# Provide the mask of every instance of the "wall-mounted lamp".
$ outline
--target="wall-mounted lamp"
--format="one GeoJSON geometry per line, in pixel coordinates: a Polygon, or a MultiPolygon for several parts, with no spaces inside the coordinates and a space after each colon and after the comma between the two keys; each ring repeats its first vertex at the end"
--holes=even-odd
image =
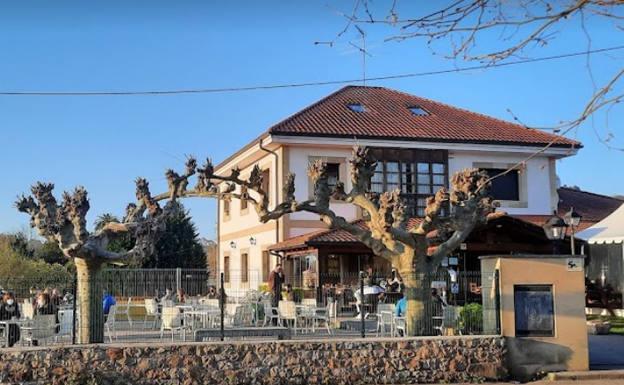
{"type": "Polygon", "coordinates": [[[250,245],[255,246],[257,242],[256,238],[252,236],[249,239],[249,241],[250,245]]]}
{"type": "Polygon", "coordinates": [[[232,241],[230,242],[230,246],[232,249],[236,249],[236,242],[232,241]]]}

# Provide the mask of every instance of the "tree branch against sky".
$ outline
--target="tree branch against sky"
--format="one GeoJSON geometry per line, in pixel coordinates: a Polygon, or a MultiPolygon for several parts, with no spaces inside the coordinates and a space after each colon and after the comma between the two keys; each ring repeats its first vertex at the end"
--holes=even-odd
{"type": "MultiPolygon", "coordinates": [[[[608,23],[614,34],[624,34],[624,2],[616,0],[519,0],[515,1],[493,0],[454,0],[425,4],[405,10],[400,7],[405,3],[396,0],[380,11],[378,6],[374,11],[370,0],[355,0],[350,11],[340,13],[346,20],[344,28],[337,32],[335,40],[329,41],[330,45],[341,39],[352,28],[362,29],[377,24],[389,26],[385,41],[415,41],[425,43],[435,55],[439,55],[454,62],[475,62],[491,66],[513,59],[528,58],[537,54],[556,39],[565,39],[570,28],[581,28],[585,38],[578,42],[579,48],[591,49],[601,44],[592,37],[592,30],[588,26],[589,19],[595,23],[608,23]]],[[[587,59],[587,73],[593,84],[592,94],[577,116],[562,119],[548,127],[537,127],[529,123],[534,117],[517,117],[510,111],[516,121],[530,128],[549,129],[561,134],[570,133],[600,112],[607,132],[600,132],[591,121],[598,141],[610,149],[624,151],[623,147],[614,144],[615,132],[608,127],[609,115],[615,112],[624,97],[622,82],[624,67],[607,76],[607,80],[600,82],[595,81],[589,53],[587,59]]]]}

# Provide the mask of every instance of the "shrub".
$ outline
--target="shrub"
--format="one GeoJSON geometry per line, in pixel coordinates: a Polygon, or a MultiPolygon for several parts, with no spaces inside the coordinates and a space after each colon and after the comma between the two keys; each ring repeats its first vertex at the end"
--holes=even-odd
{"type": "Polygon", "coordinates": [[[464,334],[471,334],[478,333],[482,331],[483,323],[483,309],[481,304],[477,303],[470,303],[465,305],[461,308],[458,320],[459,322],[459,326],[462,330],[464,334]]]}

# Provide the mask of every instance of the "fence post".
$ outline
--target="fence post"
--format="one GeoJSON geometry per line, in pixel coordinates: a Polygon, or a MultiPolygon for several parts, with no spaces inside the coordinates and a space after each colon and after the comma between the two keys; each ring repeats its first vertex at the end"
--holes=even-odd
{"type": "Polygon", "coordinates": [[[501,318],[500,309],[500,289],[499,270],[495,270],[494,277],[495,292],[496,326],[496,330],[497,334],[501,334],[501,321],[500,316],[501,318]]]}
{"type": "Polygon", "coordinates": [[[76,334],[77,302],[77,271],[74,275],[73,280],[72,294],[73,298],[72,312],[73,317],[72,322],[72,345],[76,345],[76,334]]]}
{"type": "Polygon", "coordinates": [[[224,342],[224,316],[225,300],[224,279],[224,272],[221,272],[220,277],[220,297],[219,301],[220,311],[220,340],[224,342]]]}
{"type": "Polygon", "coordinates": [[[365,339],[365,320],[364,291],[364,272],[360,270],[360,299],[361,297],[360,304],[361,326],[361,337],[365,339]]]}
{"type": "Polygon", "coordinates": [[[181,268],[176,268],[176,292],[180,290],[181,288],[181,268]]]}

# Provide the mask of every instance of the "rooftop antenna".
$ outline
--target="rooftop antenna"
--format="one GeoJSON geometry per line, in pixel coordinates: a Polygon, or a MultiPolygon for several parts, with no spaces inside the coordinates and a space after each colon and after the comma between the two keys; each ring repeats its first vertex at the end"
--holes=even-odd
{"type": "Polygon", "coordinates": [[[359,26],[355,25],[355,27],[360,35],[362,41],[361,46],[356,45],[351,42],[350,41],[350,45],[351,45],[357,49],[362,53],[362,82],[363,86],[366,86],[366,56],[371,56],[366,50],[366,35],[365,33],[359,26]]]}

